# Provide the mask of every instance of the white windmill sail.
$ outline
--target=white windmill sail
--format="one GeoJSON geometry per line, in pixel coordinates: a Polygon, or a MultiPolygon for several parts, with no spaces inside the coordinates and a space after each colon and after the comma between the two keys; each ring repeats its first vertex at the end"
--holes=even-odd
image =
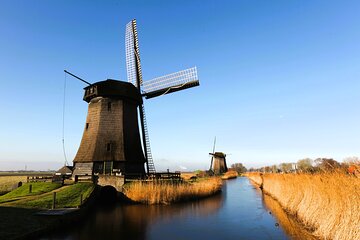
{"type": "MultiPolygon", "coordinates": [[[[126,55],[126,65],[128,82],[132,83],[146,99],[167,94],[189,88],[194,87],[199,85],[199,82],[196,67],[191,68],[170,74],[147,81],[143,82],[142,77],[141,63],[136,24],[136,20],[134,19],[126,25],[125,41],[126,55]]],[[[152,157],[146,121],[144,105],[142,104],[139,108],[142,132],[142,143],[144,147],[144,152],[147,164],[147,173],[156,173],[152,157]]]]}
{"type": "Polygon", "coordinates": [[[143,82],[142,87],[143,97],[144,95],[147,99],[154,97],[167,94],[173,92],[196,86],[200,85],[199,84],[198,76],[196,67],[195,67],[173,73],[163,76],[159,77],[143,82]]]}
{"type": "MultiPolygon", "coordinates": [[[[140,86],[142,85],[142,75],[140,59],[140,54],[138,41],[136,24],[136,20],[134,19],[126,25],[125,41],[126,55],[126,62],[127,74],[128,82],[132,83],[136,87],[140,90],[140,86]]],[[[144,152],[146,161],[147,171],[148,174],[152,174],[156,173],[155,167],[153,161],[151,152],[149,136],[147,128],[146,117],[143,103],[139,108],[140,117],[142,134],[142,143],[144,148],[144,152]]]]}
{"type": "Polygon", "coordinates": [[[139,87],[137,83],[137,78],[139,78],[139,81],[141,85],[142,83],[142,75],[140,59],[140,54],[138,40],[136,24],[136,20],[135,19],[131,21],[126,25],[125,41],[126,57],[126,62],[127,74],[128,82],[132,83],[135,86],[139,88],[139,87]]]}

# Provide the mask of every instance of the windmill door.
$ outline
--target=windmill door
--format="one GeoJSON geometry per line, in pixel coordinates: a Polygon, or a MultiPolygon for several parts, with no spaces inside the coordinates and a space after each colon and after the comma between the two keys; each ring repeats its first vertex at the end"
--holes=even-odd
{"type": "Polygon", "coordinates": [[[104,174],[108,174],[111,175],[112,171],[112,161],[105,161],[104,164],[104,174]]]}

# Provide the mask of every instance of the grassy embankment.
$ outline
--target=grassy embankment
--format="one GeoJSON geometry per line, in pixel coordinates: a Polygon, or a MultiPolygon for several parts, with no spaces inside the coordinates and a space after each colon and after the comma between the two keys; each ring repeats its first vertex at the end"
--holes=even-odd
{"type": "Polygon", "coordinates": [[[87,201],[95,186],[91,183],[79,183],[61,187],[61,185],[56,183],[42,182],[37,182],[32,184],[32,192],[29,194],[29,184],[26,184],[0,197],[0,238],[8,239],[17,238],[27,238],[29,234],[33,236],[42,231],[53,228],[67,222],[75,217],[79,217],[76,213],[63,216],[40,216],[34,215],[41,209],[48,209],[52,207],[53,196],[53,192],[56,192],[56,208],[70,208],[80,206],[80,195],[83,194],[83,202],[87,201]]]}
{"type": "Polygon", "coordinates": [[[0,204],[2,203],[14,201],[21,199],[26,199],[26,197],[31,196],[38,195],[52,191],[62,186],[58,183],[40,182],[36,182],[34,183],[26,183],[10,192],[4,195],[0,196],[0,204]],[[31,184],[32,190],[31,192],[29,191],[30,187],[31,184]]]}
{"type": "Polygon", "coordinates": [[[258,173],[248,173],[247,176],[257,184],[262,186],[264,191],[276,199],[285,210],[294,215],[308,228],[313,230],[313,234],[321,238],[328,239],[358,239],[360,235],[360,227],[359,223],[360,215],[360,178],[355,177],[338,172],[330,173],[306,174],[267,174],[261,175],[258,173]]]}
{"type": "Polygon", "coordinates": [[[131,183],[124,186],[124,194],[131,200],[135,202],[149,204],[169,204],[175,202],[197,199],[202,198],[213,195],[221,190],[222,182],[220,178],[211,177],[213,178],[200,179],[194,182],[183,182],[179,183],[163,182],[144,182],[140,181],[131,183]]]}
{"type": "Polygon", "coordinates": [[[0,174],[0,195],[2,195],[12,190],[18,186],[16,185],[20,182],[25,183],[27,179],[27,177],[25,176],[1,176],[0,174]]]}
{"type": "Polygon", "coordinates": [[[194,179],[194,180],[197,179],[197,175],[196,172],[181,172],[181,177],[183,180],[188,181],[194,179]]]}
{"type": "Polygon", "coordinates": [[[56,207],[61,208],[76,207],[80,205],[80,199],[82,194],[84,202],[90,196],[95,186],[91,183],[79,183],[67,186],[61,187],[61,184],[55,183],[39,182],[35,182],[37,183],[28,183],[0,197],[0,202],[1,206],[8,206],[24,208],[31,208],[46,209],[51,208],[53,199],[53,192],[56,192],[56,207]],[[29,193],[29,185],[32,184],[32,191],[33,192],[29,193]]]}

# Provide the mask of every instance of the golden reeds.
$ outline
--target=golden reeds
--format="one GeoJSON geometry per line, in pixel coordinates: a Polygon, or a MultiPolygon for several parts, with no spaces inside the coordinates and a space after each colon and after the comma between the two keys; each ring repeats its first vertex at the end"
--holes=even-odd
{"type": "Polygon", "coordinates": [[[253,181],[255,183],[260,186],[262,186],[263,179],[262,178],[262,173],[254,172],[250,172],[242,174],[247,177],[253,181]]]}
{"type": "Polygon", "coordinates": [[[225,180],[230,179],[236,178],[238,175],[238,173],[236,171],[232,170],[228,171],[221,177],[221,178],[225,180]]]}
{"type": "Polygon", "coordinates": [[[161,182],[146,182],[140,181],[134,182],[124,187],[124,193],[127,197],[133,201],[148,204],[168,204],[174,202],[184,201],[188,200],[201,198],[209,196],[215,194],[221,190],[222,183],[221,179],[217,178],[211,178],[197,182],[191,183],[185,182],[181,183],[161,182]]]}
{"type": "Polygon", "coordinates": [[[285,210],[295,215],[308,227],[314,230],[314,234],[319,237],[327,239],[358,239],[360,235],[360,179],[354,176],[348,175],[343,172],[331,172],[327,173],[307,174],[268,174],[250,173],[246,175],[257,184],[263,186],[263,190],[277,200],[285,210]]]}
{"type": "Polygon", "coordinates": [[[181,172],[181,178],[184,180],[191,180],[193,178],[197,179],[195,178],[197,178],[196,173],[192,172],[186,172],[188,173],[184,172],[181,172]]]}

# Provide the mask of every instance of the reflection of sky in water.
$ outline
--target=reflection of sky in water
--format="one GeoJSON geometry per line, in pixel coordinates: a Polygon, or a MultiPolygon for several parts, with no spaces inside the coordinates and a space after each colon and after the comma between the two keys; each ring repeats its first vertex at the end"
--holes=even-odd
{"type": "Polygon", "coordinates": [[[247,179],[243,178],[238,178],[240,179],[227,181],[223,189],[223,202],[218,210],[213,214],[207,216],[199,215],[189,215],[184,218],[175,216],[170,222],[166,221],[159,221],[148,228],[148,233],[149,239],[231,239],[287,239],[282,230],[274,226],[276,222],[273,218],[263,206],[262,197],[261,193],[251,187],[247,179]]]}
{"type": "Polygon", "coordinates": [[[289,237],[290,235],[292,239],[297,239],[301,240],[306,239],[308,240],[317,239],[312,235],[304,228],[300,225],[298,221],[292,216],[290,216],[283,210],[278,202],[268,195],[264,194],[263,197],[264,204],[269,208],[271,212],[276,218],[285,232],[289,237]]]}
{"type": "MultiPolygon", "coordinates": [[[[176,204],[165,206],[125,205],[121,203],[115,206],[105,208],[100,206],[93,214],[89,215],[84,222],[78,224],[75,228],[56,233],[46,239],[132,239],[146,239],[150,240],[167,239],[198,239],[202,240],[217,239],[288,239],[282,228],[274,226],[277,220],[269,212],[265,206],[264,201],[268,205],[270,201],[263,200],[262,192],[253,187],[246,178],[237,178],[239,179],[226,181],[221,194],[205,199],[198,201],[176,204]]],[[[284,218],[283,211],[276,208],[274,215],[284,218]]],[[[286,233],[293,236],[294,230],[289,227],[285,228],[286,233]]],[[[289,221],[280,220],[280,223],[286,225],[289,221]]],[[[270,204],[271,207],[276,205],[270,204]]]]}

